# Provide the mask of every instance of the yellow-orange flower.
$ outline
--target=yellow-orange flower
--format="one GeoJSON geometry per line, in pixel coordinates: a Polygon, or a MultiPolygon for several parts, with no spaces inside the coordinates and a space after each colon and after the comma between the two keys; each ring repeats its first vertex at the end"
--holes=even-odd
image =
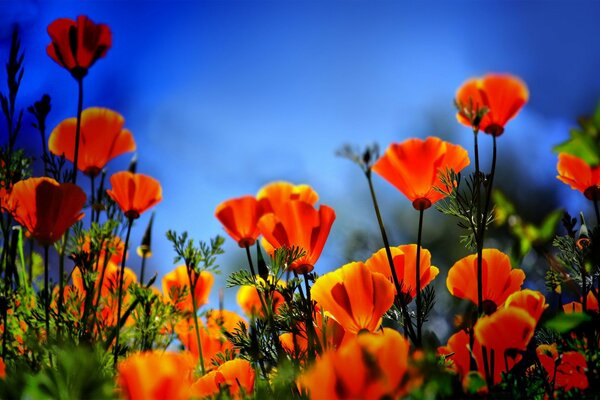
{"type": "Polygon", "coordinates": [[[333,209],[325,205],[321,205],[318,211],[311,204],[298,200],[282,203],[277,213],[269,213],[261,217],[258,223],[259,228],[264,237],[274,249],[294,246],[302,249],[306,253],[290,265],[289,269],[298,273],[304,273],[311,272],[322,251],[335,218],[335,213],[333,209]]]}
{"type": "MultiPolygon", "coordinates": [[[[220,329],[210,328],[200,325],[199,333],[203,356],[204,364],[204,369],[211,369],[215,363],[219,363],[222,359],[218,357],[219,354],[223,355],[226,351],[232,353],[234,352],[234,346],[223,334],[220,329]]],[[[192,318],[184,319],[175,325],[175,331],[183,346],[192,353],[197,360],[199,356],[198,338],[196,337],[195,324],[192,318]]]]}
{"type": "Polygon", "coordinates": [[[429,137],[425,140],[413,138],[401,143],[394,143],[389,146],[383,156],[374,164],[372,169],[403,193],[412,203],[416,210],[425,209],[445,197],[437,188],[446,190],[440,178],[440,174],[444,174],[449,168],[458,173],[470,163],[467,151],[459,145],[455,145],[435,137],[429,137]]]}
{"type": "MultiPolygon", "coordinates": [[[[162,281],[163,291],[166,299],[172,302],[179,310],[184,311],[193,312],[198,311],[193,309],[193,301],[190,295],[191,291],[187,268],[184,264],[177,267],[172,271],[164,275],[162,281]]],[[[194,297],[196,309],[208,303],[208,297],[214,281],[214,275],[207,271],[201,271],[198,277],[192,270],[192,282],[197,280],[194,291],[194,297]]]]}
{"type": "Polygon", "coordinates": [[[225,387],[230,396],[236,399],[243,398],[242,393],[246,396],[251,396],[254,389],[255,379],[255,373],[250,364],[247,360],[239,359],[235,359],[226,362],[219,366],[218,369],[209,372],[195,382],[191,389],[191,393],[192,397],[205,398],[218,394],[221,387],[225,387]]]}
{"type": "MultiPolygon", "coordinates": [[[[249,285],[242,285],[238,290],[236,298],[239,306],[248,316],[257,316],[266,317],[265,313],[258,289],[256,287],[249,285]]],[[[262,294],[265,307],[269,307],[272,312],[278,313],[279,308],[285,302],[283,295],[275,289],[269,297],[266,292],[262,294]]],[[[266,282],[261,278],[257,276],[257,284],[264,287],[266,282]]],[[[276,286],[284,287],[285,283],[281,280],[276,286]]],[[[268,277],[272,282],[272,276],[268,277]]]]}
{"type": "Polygon", "coordinates": [[[299,385],[308,391],[311,399],[325,399],[329,400],[399,398],[405,393],[403,382],[407,370],[409,346],[409,342],[396,331],[385,328],[381,334],[362,334],[350,340],[339,349],[326,351],[298,380],[299,385]]]}
{"type": "Polygon", "coordinates": [[[569,154],[562,153],[558,155],[557,171],[558,170],[557,179],[569,185],[572,189],[577,190],[584,194],[587,199],[594,200],[600,200],[600,166],[593,167],[587,164],[584,160],[569,154]]]}
{"type": "Polygon", "coordinates": [[[124,398],[128,400],[160,400],[164,399],[177,400],[189,400],[189,391],[193,381],[194,360],[189,353],[177,353],[158,351],[135,353],[119,363],[117,369],[117,383],[124,398]]]}
{"type": "MultiPolygon", "coordinates": [[[[519,290],[525,278],[524,272],[519,269],[512,269],[509,257],[505,254],[496,249],[483,249],[482,258],[482,288],[484,307],[487,313],[492,312],[503,304],[509,295],[519,290]]],[[[478,303],[477,272],[477,254],[472,254],[456,262],[449,270],[446,283],[451,294],[457,297],[469,300],[476,304],[478,303]]]]}
{"type": "MultiPolygon", "coordinates": [[[[123,128],[124,118],[118,113],[107,108],[91,107],[82,111],[81,117],[80,138],[78,160],[78,167],[83,173],[92,177],[98,175],[110,160],[124,153],[134,151],[136,146],[133,136],[129,130],[123,128]]],[[[49,138],[48,149],[53,153],[59,156],[64,155],[67,160],[73,162],[76,136],[76,130],[77,118],[69,118],[64,120],[54,128],[49,138]]]]}
{"type": "Polygon", "coordinates": [[[7,207],[15,220],[24,227],[43,245],[49,245],[59,240],[68,228],[83,217],[82,209],[86,200],[86,196],[82,189],[76,185],[69,183],[59,183],[53,179],[45,177],[31,178],[15,183],[9,197],[7,207]]]}
{"type": "Polygon", "coordinates": [[[457,115],[458,121],[465,125],[477,128],[495,136],[501,135],[507,122],[514,117],[528,100],[529,96],[527,87],[523,81],[514,76],[506,74],[489,74],[481,78],[474,78],[467,81],[458,89],[455,100],[459,109],[457,115]],[[484,107],[488,110],[479,120],[478,114],[484,107]]]}
{"type": "Polygon", "coordinates": [[[218,205],[215,211],[216,218],[222,223],[225,230],[238,244],[241,248],[252,246],[260,234],[257,224],[258,220],[261,215],[261,210],[255,197],[249,196],[242,197],[228,200],[218,205]]]}
{"type": "Polygon", "coordinates": [[[529,289],[525,289],[512,293],[507,299],[505,303],[505,307],[518,307],[528,312],[534,319],[537,323],[544,311],[549,306],[545,301],[545,296],[540,292],[529,289]]]}
{"type": "MultiPolygon", "coordinates": [[[[416,296],[416,254],[417,246],[413,244],[390,247],[392,255],[396,274],[401,285],[402,293],[411,299],[416,296]]],[[[426,287],[439,273],[439,269],[431,264],[431,254],[427,249],[421,248],[420,257],[420,284],[421,288],[426,287]]],[[[371,271],[381,273],[387,277],[392,283],[393,280],[385,248],[382,248],[365,261],[365,264],[371,271]]]]}
{"type": "Polygon", "coordinates": [[[127,218],[131,219],[135,219],[139,218],[140,214],[152,207],[162,200],[162,189],[160,183],[155,179],[149,176],[142,174],[132,173],[128,171],[122,171],[116,173],[111,176],[110,181],[112,188],[106,190],[107,194],[117,203],[127,218]]]}
{"type": "Polygon", "coordinates": [[[112,38],[111,33],[107,25],[103,24],[96,24],[86,16],[78,16],[76,21],[66,18],[61,18],[54,21],[48,26],[47,30],[52,42],[47,47],[47,54],[56,62],[61,66],[67,69],[77,79],[81,79],[86,75],[89,68],[100,58],[104,57],[112,44],[112,38]]]}
{"type": "Polygon", "coordinates": [[[392,306],[394,299],[394,286],[384,275],[370,271],[364,263],[358,262],[351,262],[332,272],[326,274],[318,278],[311,289],[311,297],[328,313],[349,333],[356,334],[364,330],[373,332],[379,327],[383,314],[392,306]]]}
{"type": "Polygon", "coordinates": [[[282,181],[278,181],[267,184],[260,189],[256,197],[263,213],[279,213],[282,205],[288,202],[297,200],[302,201],[314,206],[318,200],[318,195],[313,188],[306,184],[294,185],[288,182],[282,181]]]}

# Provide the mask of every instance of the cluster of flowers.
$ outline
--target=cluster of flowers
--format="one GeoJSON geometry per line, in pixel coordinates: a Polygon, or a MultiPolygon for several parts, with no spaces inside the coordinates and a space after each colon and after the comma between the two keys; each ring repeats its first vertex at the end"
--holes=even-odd
{"type": "MultiPolygon", "coordinates": [[[[217,206],[214,214],[230,237],[246,252],[249,270],[235,272],[229,282],[239,287],[237,300],[247,319],[229,310],[204,310],[214,279],[211,271],[222,240],[196,246],[186,236],[167,233],[183,263],[162,278],[162,292],[144,279],[144,262],[150,255],[150,226],[138,253],[142,259],[140,279],[126,264],[132,223],[162,199],[161,185],[154,178],[135,172],[136,167],[110,175],[111,188],[104,190],[105,167],[113,158],[135,150],[135,141],[119,113],[101,107],[82,108],[83,82],[94,62],[105,56],[113,41],[108,27],[81,15],[77,20],[59,19],[47,28],[53,42],[47,48],[48,55],[71,73],[79,88],[78,116],[64,120],[52,131],[46,144],[43,121],[49,110],[49,100],[41,100],[32,109],[43,139],[45,177],[22,179],[9,168],[13,156],[5,156],[0,196],[4,237],[1,265],[4,281],[2,299],[10,310],[3,313],[1,375],[5,378],[14,372],[10,363],[20,356],[39,362],[22,338],[29,333],[44,342],[76,338],[78,343],[101,344],[112,357],[118,395],[131,399],[180,399],[225,396],[236,398],[258,396],[260,384],[272,390],[288,364],[293,372],[287,379],[286,395],[319,399],[392,398],[413,395],[432,378],[431,369],[454,378],[468,395],[486,395],[508,381],[510,374],[541,378],[541,393],[551,397],[588,388],[588,362],[600,344],[597,325],[582,332],[567,330],[547,341],[533,340],[549,304],[542,292],[523,288],[525,272],[512,266],[509,256],[496,249],[484,247],[496,161],[496,141],[529,98],[525,84],[514,76],[494,74],[466,81],[456,93],[457,120],[473,130],[475,142],[475,172],[472,176],[470,197],[460,192],[461,172],[471,163],[466,148],[432,137],[391,144],[380,158],[372,148],[360,155],[346,154],[360,165],[367,178],[384,245],[365,261],[353,261],[319,277],[313,272],[337,215],[331,207],[317,204],[319,197],[313,187],[283,182],[268,183],[255,194],[227,200],[217,206]],[[433,352],[424,345],[422,330],[433,305],[431,284],[441,273],[431,262],[431,252],[421,246],[424,212],[442,200],[451,206],[439,208],[462,219],[465,228],[471,232],[475,252],[457,261],[447,272],[446,285],[450,294],[467,302],[469,311],[455,319],[457,332],[433,352]],[[419,215],[417,244],[389,245],[370,176],[374,171],[405,195],[419,215]],[[44,249],[44,283],[39,291],[40,305],[18,278],[16,256],[20,245],[7,233],[15,221],[44,249]],[[477,142],[480,131],[493,138],[493,161],[490,175],[481,172],[477,142]],[[49,248],[53,245],[59,250],[58,287],[50,285],[49,248]],[[22,308],[43,310],[42,316],[31,312],[25,324],[9,323],[26,297],[33,300],[22,308]],[[91,201],[77,182],[78,170],[91,180],[91,201]],[[90,211],[90,229],[83,232],[83,221],[86,204],[90,211]],[[73,162],[73,172],[60,175],[63,160],[73,162]],[[165,350],[176,336],[182,347],[180,351],[165,350]],[[65,256],[75,261],[73,270],[65,275],[65,256]],[[117,234],[118,227],[126,229],[124,242],[117,234]],[[20,293],[17,297],[6,295],[11,290],[20,293]]],[[[600,169],[571,154],[559,154],[558,178],[593,201],[597,212],[600,195],[600,169]]],[[[562,305],[562,315],[578,315],[581,321],[598,316],[598,287],[581,261],[581,300],[562,305]]],[[[584,260],[595,236],[579,233],[573,251],[584,260]]],[[[52,368],[52,356],[45,361],[52,368]]]]}

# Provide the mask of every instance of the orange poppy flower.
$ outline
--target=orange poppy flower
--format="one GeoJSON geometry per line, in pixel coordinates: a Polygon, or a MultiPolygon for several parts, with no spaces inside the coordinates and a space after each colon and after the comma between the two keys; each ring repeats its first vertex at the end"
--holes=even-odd
{"type": "Polygon", "coordinates": [[[278,181],[267,184],[259,190],[256,197],[259,203],[263,213],[279,213],[282,205],[290,201],[299,200],[314,206],[318,200],[318,195],[313,188],[306,184],[294,185],[288,182],[282,181],[278,181]]]}
{"type": "MultiPolygon", "coordinates": [[[[264,318],[266,316],[259,296],[259,292],[256,287],[248,285],[242,285],[238,290],[236,298],[239,306],[248,316],[259,316],[264,318]]],[[[279,309],[285,300],[282,294],[278,291],[273,291],[272,296],[265,297],[266,293],[262,295],[266,306],[271,308],[272,312],[278,313],[279,309]]],[[[263,278],[257,277],[256,279],[258,284],[264,287],[265,286],[263,278]]],[[[277,284],[278,287],[284,287],[286,282],[279,281],[277,284]]],[[[268,279],[272,281],[272,275],[268,279]]]]}
{"type": "MultiPolygon", "coordinates": [[[[162,285],[165,298],[170,301],[181,311],[196,312],[193,308],[193,302],[190,293],[190,283],[186,265],[180,265],[170,272],[164,275],[162,281],[162,285]]],[[[196,303],[196,307],[199,308],[208,303],[208,299],[214,280],[214,275],[207,271],[201,271],[198,277],[194,292],[194,298],[196,303]]],[[[192,281],[196,280],[195,272],[192,272],[192,281]]]]}
{"type": "Polygon", "coordinates": [[[251,365],[247,360],[239,359],[235,359],[226,362],[219,366],[217,373],[216,380],[220,386],[227,386],[229,394],[235,398],[241,398],[243,393],[250,396],[254,390],[255,378],[255,373],[251,365]]]}
{"type": "Polygon", "coordinates": [[[140,214],[152,207],[162,200],[162,189],[160,183],[155,179],[149,176],[142,174],[132,173],[128,171],[122,171],[116,173],[111,176],[110,181],[113,189],[106,189],[107,194],[117,203],[127,218],[131,219],[135,219],[139,218],[140,214]]]}
{"type": "MultiPolygon", "coordinates": [[[[396,274],[401,284],[401,289],[404,295],[411,299],[416,296],[416,252],[417,248],[416,244],[410,244],[390,248],[392,255],[396,274]]],[[[439,273],[439,269],[431,264],[431,254],[428,250],[421,247],[420,258],[420,281],[421,289],[427,286],[439,273]]],[[[392,283],[393,280],[388,261],[385,248],[382,248],[371,256],[364,264],[372,271],[380,273],[386,276],[392,283]]],[[[394,286],[394,292],[396,291],[394,286]]]]}
{"type": "MultiPolygon", "coordinates": [[[[129,130],[123,128],[124,118],[118,113],[109,109],[97,107],[91,107],[82,111],[81,119],[78,169],[87,175],[93,177],[99,174],[110,160],[124,153],[135,151],[136,145],[133,136],[129,130]]],[[[76,134],[77,118],[69,118],[64,120],[55,127],[50,136],[47,149],[58,156],[63,156],[73,163],[76,134]]]]}
{"type": "Polygon", "coordinates": [[[546,370],[548,382],[557,389],[561,389],[568,391],[575,389],[579,389],[584,390],[588,388],[589,383],[585,372],[587,368],[587,363],[584,356],[580,353],[575,351],[571,351],[565,352],[559,356],[556,344],[543,344],[536,347],[536,352],[542,366],[546,370]]]}
{"type": "Polygon", "coordinates": [[[260,234],[257,224],[261,213],[258,201],[253,196],[245,196],[229,200],[218,205],[215,212],[215,216],[223,225],[225,230],[238,244],[241,248],[249,247],[253,245],[260,234]]]}
{"type": "Polygon", "coordinates": [[[414,208],[418,210],[429,208],[432,204],[446,197],[434,188],[445,189],[440,178],[440,174],[444,174],[448,168],[458,173],[470,163],[467,151],[459,145],[455,145],[435,137],[429,137],[425,140],[419,139],[409,139],[404,142],[391,144],[386,150],[385,154],[374,164],[372,170],[381,176],[398,189],[412,202],[414,208]]]}
{"type": "Polygon", "coordinates": [[[400,333],[388,328],[384,328],[382,334],[363,334],[356,336],[337,350],[330,349],[323,354],[298,380],[299,385],[308,391],[310,399],[366,399],[399,398],[405,393],[404,380],[408,366],[409,343],[400,333]]]}
{"type": "MultiPolygon", "coordinates": [[[[589,291],[586,297],[586,311],[593,311],[597,313],[600,312],[598,301],[596,297],[591,290],[589,291]]],[[[582,312],[583,310],[583,306],[581,301],[573,301],[562,306],[565,313],[582,312]]]]}
{"type": "Polygon", "coordinates": [[[572,189],[577,190],[584,194],[589,200],[600,200],[600,166],[592,167],[585,162],[584,160],[570,154],[560,153],[558,156],[558,161],[557,168],[558,172],[557,179],[569,185],[572,189]]]}
{"type": "Polygon", "coordinates": [[[518,307],[526,311],[535,319],[536,323],[538,322],[545,309],[549,306],[546,302],[545,297],[541,292],[528,289],[524,289],[513,293],[507,299],[505,303],[505,307],[518,307]]]}
{"type": "Polygon", "coordinates": [[[306,254],[290,264],[289,269],[301,274],[311,272],[322,251],[335,218],[335,213],[333,209],[325,205],[321,205],[318,211],[310,204],[302,201],[291,201],[282,204],[278,212],[264,215],[259,219],[258,226],[265,239],[275,249],[282,247],[290,247],[295,246],[303,249],[306,254]]]}
{"type": "Polygon", "coordinates": [[[459,109],[457,116],[458,121],[467,126],[473,127],[498,137],[503,133],[506,123],[516,115],[528,100],[529,96],[527,87],[523,81],[514,76],[506,74],[490,74],[480,78],[474,78],[467,81],[458,89],[455,99],[459,109]],[[478,114],[484,107],[488,110],[480,119],[478,114]]]}
{"type": "Polygon", "coordinates": [[[132,354],[118,364],[117,371],[117,384],[120,389],[120,394],[129,400],[157,400],[161,399],[184,400],[189,399],[189,389],[193,382],[194,360],[189,353],[176,353],[160,351],[150,351],[132,354]]]}
{"type": "Polygon", "coordinates": [[[67,229],[85,216],[82,210],[86,200],[86,195],[79,186],[69,183],[59,183],[53,179],[45,177],[39,178],[30,178],[14,184],[9,198],[7,207],[16,221],[23,226],[43,245],[50,245],[60,239],[67,229]]]}
{"type": "Polygon", "coordinates": [[[373,332],[379,327],[383,314],[392,306],[394,299],[394,286],[384,275],[371,271],[363,262],[351,262],[332,272],[326,274],[318,278],[311,289],[311,296],[325,312],[329,313],[348,333],[357,334],[361,331],[365,330],[373,332]]]}
{"type": "Polygon", "coordinates": [[[530,316],[528,312],[518,307],[510,307],[500,309],[491,315],[479,318],[474,327],[474,335],[476,340],[481,346],[485,346],[488,353],[488,361],[494,359],[494,381],[497,382],[500,377],[501,372],[508,372],[522,357],[521,353],[525,351],[529,342],[532,338],[535,330],[536,322],[534,318],[530,316]],[[508,364],[508,369],[504,366],[508,364]],[[499,359],[501,361],[498,366],[499,359]]]}
{"type": "Polygon", "coordinates": [[[86,75],[89,68],[100,58],[104,57],[112,44],[112,38],[111,33],[107,25],[103,24],[96,24],[86,16],[78,16],[76,21],[66,18],[61,18],[54,21],[48,26],[47,30],[52,42],[48,45],[46,50],[48,55],[61,66],[67,69],[77,79],[81,79],[86,75]]]}
{"type": "Polygon", "coordinates": [[[206,314],[206,322],[208,330],[214,330],[218,332],[224,331],[229,333],[233,333],[237,329],[240,327],[240,323],[247,326],[247,323],[245,319],[237,313],[232,311],[226,310],[209,310],[206,314]]]}
{"type": "MultiPolygon", "coordinates": [[[[232,353],[236,352],[233,345],[222,333],[220,329],[208,328],[200,324],[199,333],[205,369],[209,369],[213,368],[215,364],[222,362],[222,358],[217,355],[223,355],[227,352],[232,353]]],[[[199,351],[198,340],[195,329],[195,324],[192,318],[182,320],[175,325],[175,333],[183,345],[197,360],[199,356],[199,351]]]]}
{"type": "MultiPolygon", "coordinates": [[[[509,295],[519,290],[525,278],[524,272],[519,269],[512,269],[509,257],[496,249],[483,249],[482,276],[484,309],[488,314],[494,311],[503,304],[509,295]]],[[[456,262],[449,270],[446,283],[451,294],[462,299],[468,299],[477,305],[478,299],[477,276],[477,254],[472,254],[456,262]]]]}
{"type": "Polygon", "coordinates": [[[0,379],[5,379],[6,377],[6,366],[2,358],[0,358],[0,379]]]}
{"type": "MultiPolygon", "coordinates": [[[[314,326],[315,337],[322,349],[337,348],[343,341],[345,332],[342,326],[332,318],[325,317],[321,309],[317,306],[315,310],[313,322],[314,326]]],[[[305,322],[299,322],[296,326],[295,332],[285,332],[278,337],[283,348],[288,354],[299,359],[305,359],[307,354],[308,346],[308,336],[305,322]]]]}

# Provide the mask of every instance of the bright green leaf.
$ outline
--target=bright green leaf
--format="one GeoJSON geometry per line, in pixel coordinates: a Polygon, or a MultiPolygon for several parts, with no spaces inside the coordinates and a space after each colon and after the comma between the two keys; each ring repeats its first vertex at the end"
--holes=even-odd
{"type": "Polygon", "coordinates": [[[554,330],[560,333],[565,333],[569,332],[574,329],[582,323],[587,322],[591,320],[590,316],[584,313],[561,313],[545,323],[545,326],[550,329],[554,330]]]}

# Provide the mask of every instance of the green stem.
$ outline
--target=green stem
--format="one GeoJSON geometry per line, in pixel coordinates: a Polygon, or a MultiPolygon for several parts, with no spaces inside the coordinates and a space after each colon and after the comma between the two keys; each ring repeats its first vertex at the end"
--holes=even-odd
{"type": "Polygon", "coordinates": [[[144,251],[142,254],[142,258],[140,276],[140,285],[143,285],[144,283],[145,271],[145,265],[147,257],[147,252],[144,251]]]}
{"type": "Polygon", "coordinates": [[[421,282],[420,273],[421,275],[420,266],[420,259],[422,236],[423,220],[424,210],[422,207],[419,209],[419,213],[418,236],[417,241],[416,264],[416,317],[417,339],[416,346],[421,348],[422,344],[422,322],[423,324],[422,315],[421,282]]]}
{"type": "Polygon", "coordinates": [[[122,303],[122,291],[124,279],[125,260],[127,255],[128,247],[133,220],[132,218],[128,218],[128,225],[124,247],[119,278],[118,290],[117,295],[118,299],[117,316],[117,320],[116,335],[114,351],[113,364],[114,368],[116,369],[118,358],[118,353],[120,333],[120,326],[122,303]]]}
{"type": "Polygon", "coordinates": [[[204,361],[202,344],[200,334],[197,312],[195,294],[195,289],[197,282],[197,277],[196,282],[192,283],[192,277],[193,271],[188,269],[188,276],[190,287],[190,295],[192,299],[193,311],[193,316],[195,328],[195,332],[198,345],[199,359],[201,370],[202,377],[205,373],[205,368],[204,361]]]}
{"type": "Polygon", "coordinates": [[[90,223],[90,228],[95,219],[94,220],[95,206],[95,177],[94,175],[90,175],[91,193],[91,209],[90,218],[91,216],[90,223]]]}
{"type": "Polygon", "coordinates": [[[80,138],[81,124],[81,118],[83,103],[83,78],[77,78],[78,90],[78,99],[77,114],[76,129],[75,144],[73,166],[73,183],[76,184],[77,178],[78,163],[79,149],[80,138]]]}
{"type": "Polygon", "coordinates": [[[49,245],[45,243],[44,248],[44,297],[45,315],[46,337],[48,341],[50,334],[50,327],[49,306],[50,308],[49,300],[50,296],[49,295],[50,291],[49,282],[49,245]]]}
{"type": "Polygon", "coordinates": [[[248,261],[250,270],[252,274],[253,277],[256,277],[255,268],[254,270],[253,263],[250,251],[250,247],[247,245],[246,244],[245,248],[248,261]]]}

